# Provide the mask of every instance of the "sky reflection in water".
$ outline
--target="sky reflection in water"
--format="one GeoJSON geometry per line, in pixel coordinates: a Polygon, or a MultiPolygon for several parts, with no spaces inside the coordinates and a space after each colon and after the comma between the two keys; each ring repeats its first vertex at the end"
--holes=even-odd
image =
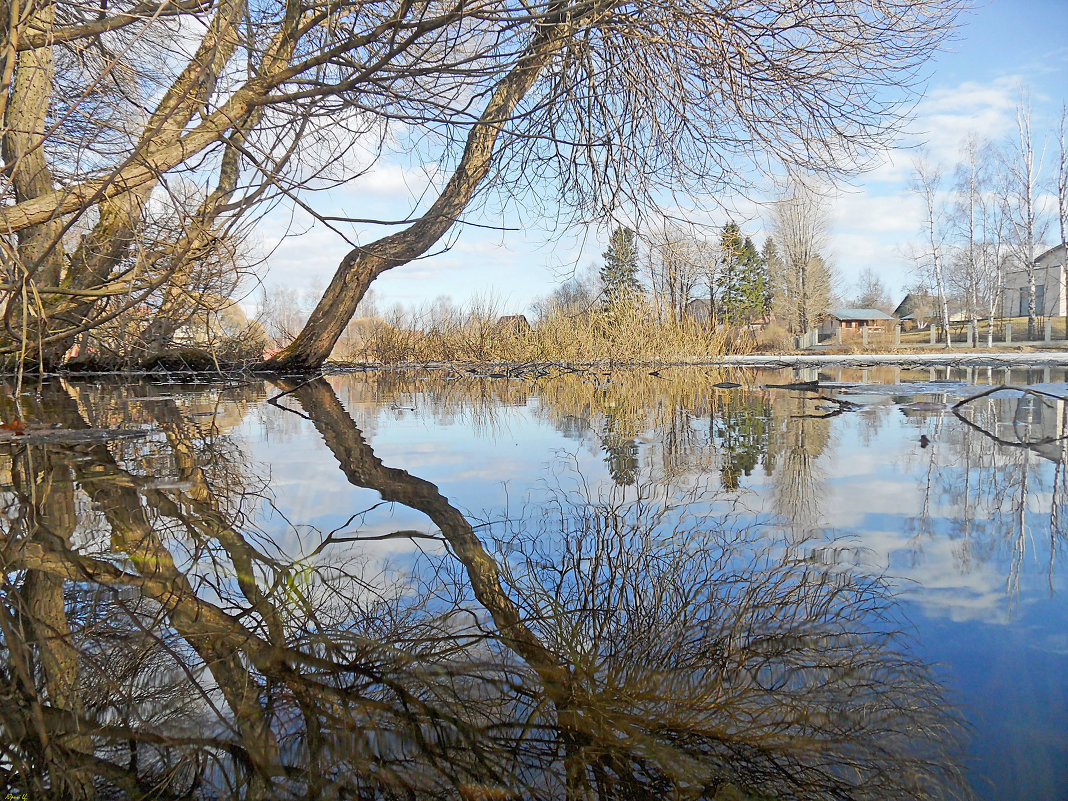
{"type": "MultiPolygon", "coordinates": [[[[668,789],[727,798],[728,786],[789,794],[771,778],[783,765],[795,773],[793,791],[811,798],[846,786],[855,798],[888,798],[917,782],[953,787],[952,763],[926,751],[953,722],[934,709],[906,712],[942,691],[912,658],[937,663],[936,676],[973,726],[967,769],[976,792],[988,798],[1066,798],[1068,631],[1064,602],[1065,462],[1064,370],[939,372],[885,369],[827,371],[817,392],[766,387],[817,378],[815,373],[672,371],[563,376],[534,383],[430,373],[372,373],[332,377],[327,383],[216,387],[51,385],[21,408],[30,423],[63,423],[66,434],[39,429],[1,441],[7,507],[7,641],[8,689],[79,714],[99,724],[119,721],[144,735],[142,764],[131,772],[118,735],[89,741],[50,721],[52,746],[26,734],[1,763],[14,785],[55,788],[54,765],[86,753],[127,768],[126,781],[158,782],[165,768],[185,781],[250,795],[329,794],[342,786],[388,795],[409,786],[432,796],[523,789],[532,796],[657,797],[668,789]],[[111,706],[86,701],[104,609],[72,600],[94,588],[133,598],[105,568],[146,577],[162,552],[129,543],[152,529],[190,593],[262,639],[263,649],[228,651],[165,600],[175,587],[140,587],[130,620],[151,620],[171,656],[144,645],[130,651],[159,660],[158,674],[193,671],[150,699],[111,706]],[[327,657],[373,664],[375,676],[336,673],[325,700],[288,673],[326,670],[327,657]],[[168,728],[183,731],[214,719],[208,743],[183,742],[186,757],[166,756],[145,732],[168,728]],[[64,575],[35,548],[71,555],[63,623],[40,576],[64,575]],[[209,668],[213,660],[255,668],[256,688],[230,686],[209,668]],[[71,428],[144,430],[144,438],[71,442],[71,428]],[[953,409],[977,384],[1034,385],[1038,393],[1003,392],[953,409]],[[897,709],[860,707],[845,686],[877,688],[897,709]],[[833,647],[840,673],[815,668],[814,638],[833,647]],[[720,718],[753,715],[745,749],[720,718]],[[379,734],[344,747],[337,732],[379,725],[379,734]],[[818,719],[839,707],[855,725],[824,731],[818,719]],[[378,636],[400,649],[387,656],[358,642],[378,636]],[[324,740],[316,751],[306,729],[309,719],[321,720],[324,740]],[[402,724],[399,711],[416,698],[429,706],[402,724]],[[219,756],[223,742],[245,744],[237,761],[219,756]],[[899,727],[912,727],[921,748],[900,745],[899,727]],[[643,698],[649,686],[671,687],[670,700],[643,698]],[[332,649],[315,641],[327,634],[355,638],[332,649]],[[60,523],[76,510],[83,516],[65,539],[60,523]],[[270,644],[302,653],[271,662],[270,644]],[[897,626],[907,626],[911,641],[885,638],[897,626]],[[859,758],[865,780],[843,779],[859,758]],[[296,764],[303,769],[282,776],[267,766],[296,764]],[[141,505],[142,518],[109,509],[141,505]],[[596,727],[587,719],[593,710],[610,710],[596,727]],[[314,751],[320,770],[302,773],[314,751]],[[893,598],[866,577],[883,577],[893,598]],[[50,623],[25,625],[36,610],[50,623]],[[19,659],[36,678],[18,677],[19,659]],[[68,637],[73,647],[41,645],[68,637]],[[277,403],[264,398],[297,387],[277,403]]],[[[66,786],[73,796],[101,783],[83,763],[66,786]]],[[[4,730],[33,729],[16,714],[4,713],[4,730]]]]}

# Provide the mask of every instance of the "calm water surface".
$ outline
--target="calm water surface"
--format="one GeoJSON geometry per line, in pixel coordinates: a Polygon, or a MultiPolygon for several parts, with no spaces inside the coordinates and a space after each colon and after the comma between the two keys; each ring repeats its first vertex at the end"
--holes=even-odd
{"type": "Polygon", "coordinates": [[[110,384],[62,381],[0,391],[0,417],[27,421],[26,431],[0,431],[0,562],[0,781],[29,797],[456,798],[982,798],[1068,799],[1067,406],[1066,370],[845,368],[816,371],[637,371],[505,379],[441,371],[356,373],[311,381],[110,384]]]}

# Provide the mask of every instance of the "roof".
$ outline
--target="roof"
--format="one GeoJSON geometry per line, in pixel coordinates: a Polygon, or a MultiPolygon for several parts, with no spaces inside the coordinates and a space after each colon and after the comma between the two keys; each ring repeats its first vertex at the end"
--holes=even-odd
{"type": "Polygon", "coordinates": [[[938,298],[934,294],[919,292],[909,292],[905,296],[893,311],[893,315],[905,319],[916,316],[917,310],[924,309],[928,309],[933,310],[938,303],[938,298]]]}
{"type": "Polygon", "coordinates": [[[1035,260],[1037,262],[1042,260],[1049,256],[1053,255],[1059,250],[1065,247],[1062,243],[1050,248],[1036,257],[1035,260]]]}
{"type": "MultiPolygon", "coordinates": [[[[1058,244],[1046,250],[1035,257],[1033,262],[1037,266],[1041,262],[1052,256],[1066,246],[1058,244]]],[[[1007,270],[1006,273],[1017,273],[1026,271],[1026,266],[1022,265],[1017,265],[1007,270]]],[[[1063,264],[1049,265],[1055,267],[1063,266],[1063,264]]],[[[1042,268],[1047,268],[1044,264],[1042,268]]]]}
{"type": "Polygon", "coordinates": [[[875,309],[854,309],[845,308],[841,309],[832,309],[828,311],[828,315],[840,320],[893,320],[894,318],[882,311],[875,309]]]}

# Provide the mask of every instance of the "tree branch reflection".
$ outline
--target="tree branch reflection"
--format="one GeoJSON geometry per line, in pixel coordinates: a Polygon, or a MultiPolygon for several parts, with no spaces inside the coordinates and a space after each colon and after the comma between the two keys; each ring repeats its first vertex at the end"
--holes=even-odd
{"type": "MultiPolygon", "coordinates": [[[[435,485],[380,461],[324,379],[293,388],[288,399],[299,403],[350,483],[427,515],[444,547],[422,553],[408,576],[371,575],[358,555],[361,530],[328,536],[309,558],[293,559],[257,525],[257,510],[270,499],[232,442],[194,422],[174,398],[145,398],[138,407],[156,427],[149,443],[1,443],[0,461],[11,475],[0,552],[0,769],[6,784],[36,797],[447,798],[775,798],[880,799],[967,796],[955,759],[959,723],[928,667],[909,656],[891,600],[882,584],[796,562],[749,531],[685,516],[640,485],[601,497],[563,481],[551,501],[520,517],[477,528],[435,485]]],[[[61,384],[43,388],[37,416],[88,429],[87,409],[61,384]]]]}

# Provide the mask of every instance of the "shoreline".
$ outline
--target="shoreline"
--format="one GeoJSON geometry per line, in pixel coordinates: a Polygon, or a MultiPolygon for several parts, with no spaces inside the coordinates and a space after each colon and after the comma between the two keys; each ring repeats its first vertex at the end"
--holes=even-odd
{"type": "MultiPolygon", "coordinates": [[[[328,363],[318,370],[303,372],[279,372],[260,369],[256,365],[239,366],[217,370],[75,370],[40,373],[26,372],[25,379],[62,378],[67,379],[109,377],[150,378],[166,378],[185,377],[191,379],[217,380],[221,378],[258,377],[310,378],[315,376],[386,370],[448,370],[470,374],[474,377],[516,378],[545,370],[562,370],[566,372],[584,372],[623,369],[716,368],[746,367],[751,368],[773,368],[839,366],[962,366],[967,367],[1068,366],[1068,349],[1019,352],[861,353],[828,353],[742,354],[686,360],[628,362],[599,360],[579,363],[555,362],[445,362],[381,364],[361,363],[328,363]]],[[[16,372],[2,372],[3,377],[16,377],[16,372]]]]}

